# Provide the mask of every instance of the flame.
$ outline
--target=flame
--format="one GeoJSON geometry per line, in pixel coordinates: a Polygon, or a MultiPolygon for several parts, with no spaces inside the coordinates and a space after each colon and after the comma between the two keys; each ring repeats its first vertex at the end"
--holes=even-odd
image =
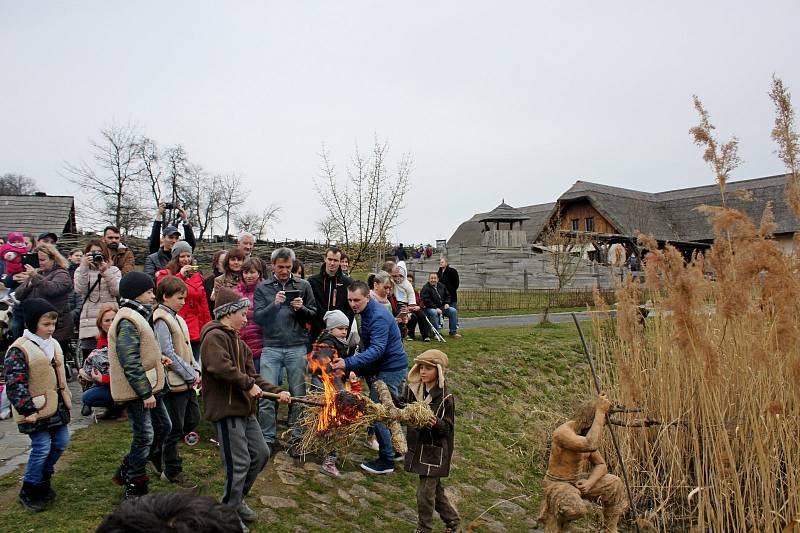
{"type": "Polygon", "coordinates": [[[339,377],[338,378],[329,363],[338,358],[338,353],[330,346],[322,344],[315,344],[313,350],[307,355],[309,370],[320,377],[324,387],[324,405],[317,419],[315,430],[319,432],[325,432],[335,428],[346,426],[364,415],[365,409],[365,400],[357,393],[352,393],[346,390],[339,377]]]}

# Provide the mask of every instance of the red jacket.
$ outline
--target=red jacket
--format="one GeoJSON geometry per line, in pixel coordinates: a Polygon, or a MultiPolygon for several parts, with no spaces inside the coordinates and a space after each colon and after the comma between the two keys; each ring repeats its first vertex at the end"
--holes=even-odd
{"type": "Polygon", "coordinates": [[[260,277],[256,282],[249,286],[243,281],[238,284],[235,289],[237,293],[249,299],[250,303],[247,312],[247,317],[248,321],[244,328],[239,332],[239,336],[252,351],[254,360],[260,358],[263,345],[262,340],[262,331],[260,326],[253,321],[254,305],[254,293],[256,288],[262,280],[260,277]]]}
{"type": "MultiPolygon", "coordinates": [[[[200,341],[200,334],[202,329],[211,319],[204,286],[204,278],[199,272],[195,272],[186,278],[179,273],[174,275],[186,283],[188,289],[185,304],[178,314],[186,320],[190,335],[190,341],[200,341]]],[[[156,285],[166,276],[171,273],[166,269],[162,269],[156,273],[156,285]]]]}

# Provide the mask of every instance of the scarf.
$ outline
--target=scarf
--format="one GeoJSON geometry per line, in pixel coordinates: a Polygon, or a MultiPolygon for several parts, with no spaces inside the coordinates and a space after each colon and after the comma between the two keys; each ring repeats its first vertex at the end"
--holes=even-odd
{"type": "Polygon", "coordinates": [[[52,337],[45,339],[25,329],[23,333],[23,336],[35,343],[42,349],[47,356],[50,362],[52,362],[54,357],[56,344],[57,341],[52,337]]]}
{"type": "Polygon", "coordinates": [[[121,307],[126,307],[134,310],[138,312],[152,325],[151,318],[152,310],[152,306],[147,304],[143,304],[137,301],[124,298],[120,298],[119,301],[121,307]]]}

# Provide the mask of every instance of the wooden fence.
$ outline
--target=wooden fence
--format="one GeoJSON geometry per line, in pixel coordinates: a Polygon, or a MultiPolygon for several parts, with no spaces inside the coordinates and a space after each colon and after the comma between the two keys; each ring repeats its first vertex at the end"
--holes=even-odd
{"type": "MultiPolygon", "coordinates": [[[[507,289],[459,289],[458,294],[458,311],[498,311],[520,309],[528,309],[533,310],[544,309],[550,301],[552,308],[583,307],[594,303],[593,291],[585,289],[563,289],[559,291],[552,289],[511,290],[507,289]]],[[[600,294],[608,304],[612,304],[616,301],[614,289],[599,289],[600,294]]]]}

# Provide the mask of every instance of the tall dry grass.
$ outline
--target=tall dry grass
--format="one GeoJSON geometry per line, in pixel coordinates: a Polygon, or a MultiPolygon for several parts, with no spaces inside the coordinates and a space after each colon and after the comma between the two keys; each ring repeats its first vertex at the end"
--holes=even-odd
{"type": "MultiPolygon", "coordinates": [[[[647,293],[652,299],[655,314],[643,325],[637,317],[642,287],[630,279],[618,289],[619,313],[613,329],[598,321],[595,325],[595,350],[601,379],[619,403],[643,408],[643,414],[663,423],[649,428],[626,428],[618,432],[638,510],[664,531],[685,527],[714,532],[800,531],[800,274],[797,257],[784,255],[772,236],[775,226],[769,206],[758,223],[729,207],[704,208],[717,237],[711,251],[686,263],[678,251],[669,246],[659,251],[653,239],[641,238],[644,245],[654,253],[646,265],[647,293]]],[[[800,206],[797,170],[798,148],[788,91],[774,78],[771,94],[778,114],[773,135],[779,143],[779,153],[792,174],[787,191],[789,204],[800,206]]],[[[722,195],[731,163],[739,160],[734,147],[723,150],[711,133],[714,127],[697,99],[704,134],[694,136],[707,147],[704,157],[715,170],[722,195]]],[[[617,462],[609,446],[606,455],[612,465],[617,462]]]]}

